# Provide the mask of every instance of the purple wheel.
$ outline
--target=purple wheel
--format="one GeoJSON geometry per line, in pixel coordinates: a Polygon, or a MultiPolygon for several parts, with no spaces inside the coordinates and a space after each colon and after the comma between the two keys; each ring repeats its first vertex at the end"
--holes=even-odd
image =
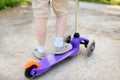
{"type": "Polygon", "coordinates": [[[89,42],[86,49],[86,56],[89,57],[92,55],[93,55],[95,48],[95,40],[93,40],[89,42]]]}

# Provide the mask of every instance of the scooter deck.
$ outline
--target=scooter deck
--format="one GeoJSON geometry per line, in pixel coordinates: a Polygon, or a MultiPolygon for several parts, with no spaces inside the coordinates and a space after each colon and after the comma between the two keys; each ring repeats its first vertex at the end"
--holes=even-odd
{"type": "Polygon", "coordinates": [[[31,71],[31,74],[34,75],[33,73],[36,72],[37,73],[36,76],[37,76],[47,71],[48,70],[54,65],[60,62],[68,57],[73,56],[77,54],[79,50],[79,48],[72,48],[72,49],[68,51],[63,54],[53,54],[55,53],[50,54],[45,57],[40,61],[39,62],[40,68],[36,68],[31,71]]]}
{"type": "Polygon", "coordinates": [[[50,54],[42,59],[39,63],[41,67],[41,69],[43,69],[51,66],[58,63],[59,62],[65,59],[70,56],[74,53],[76,52],[74,51],[78,52],[76,51],[78,50],[74,50],[72,49],[68,51],[63,54],[53,54],[55,53],[50,54]]]}

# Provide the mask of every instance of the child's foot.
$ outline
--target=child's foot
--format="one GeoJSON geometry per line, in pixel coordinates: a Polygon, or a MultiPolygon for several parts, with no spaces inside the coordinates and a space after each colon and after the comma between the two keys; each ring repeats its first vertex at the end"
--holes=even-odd
{"type": "Polygon", "coordinates": [[[64,46],[62,47],[55,47],[54,49],[54,53],[57,54],[63,54],[71,49],[72,49],[72,45],[70,44],[64,43],[64,46]]]}
{"type": "Polygon", "coordinates": [[[46,56],[46,55],[45,51],[44,53],[39,52],[38,49],[35,49],[33,53],[33,54],[36,58],[41,59],[46,56]]]}

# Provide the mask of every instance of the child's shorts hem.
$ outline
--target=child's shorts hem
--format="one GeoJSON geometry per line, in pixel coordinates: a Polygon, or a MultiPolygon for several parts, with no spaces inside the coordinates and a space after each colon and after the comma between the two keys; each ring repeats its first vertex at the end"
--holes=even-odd
{"type": "Polygon", "coordinates": [[[36,18],[37,17],[38,18],[49,17],[51,13],[50,12],[50,7],[52,3],[53,10],[54,12],[57,16],[66,15],[70,12],[69,9],[70,11],[69,4],[69,0],[58,0],[60,1],[56,0],[52,0],[52,2],[49,1],[51,0],[32,0],[32,4],[34,16],[36,18]]]}

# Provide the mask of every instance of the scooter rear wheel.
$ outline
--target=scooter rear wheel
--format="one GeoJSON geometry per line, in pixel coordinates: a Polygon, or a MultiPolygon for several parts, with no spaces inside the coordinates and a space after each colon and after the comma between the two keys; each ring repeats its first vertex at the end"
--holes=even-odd
{"type": "Polygon", "coordinates": [[[93,40],[89,42],[86,49],[86,56],[89,57],[92,55],[93,55],[95,48],[95,40],[93,40]]]}
{"type": "MultiPolygon", "coordinates": [[[[27,78],[32,78],[35,77],[31,75],[31,73],[32,69],[36,68],[40,68],[40,65],[35,61],[30,61],[26,63],[24,67],[25,67],[25,73],[24,73],[27,78]]],[[[35,72],[34,74],[36,74],[35,72]]]]}
{"type": "Polygon", "coordinates": [[[32,78],[35,77],[30,74],[30,73],[32,70],[33,69],[38,67],[36,65],[32,65],[32,66],[26,69],[25,72],[25,76],[28,78],[32,78]]]}

